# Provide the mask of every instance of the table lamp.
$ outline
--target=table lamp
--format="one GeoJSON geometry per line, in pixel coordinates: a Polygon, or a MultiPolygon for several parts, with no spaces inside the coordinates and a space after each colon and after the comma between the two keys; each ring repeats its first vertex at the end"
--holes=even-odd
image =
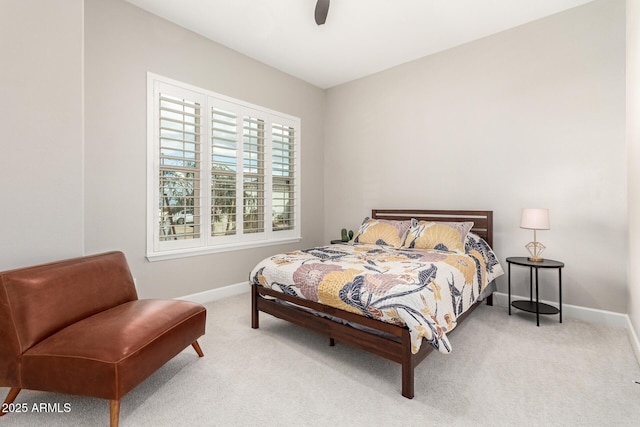
{"type": "Polygon", "coordinates": [[[528,261],[539,262],[545,260],[540,256],[545,249],[544,245],[537,241],[536,230],[546,230],[550,229],[549,210],[545,208],[524,208],[522,211],[520,226],[521,228],[534,230],[534,240],[525,245],[530,254],[528,261]]]}

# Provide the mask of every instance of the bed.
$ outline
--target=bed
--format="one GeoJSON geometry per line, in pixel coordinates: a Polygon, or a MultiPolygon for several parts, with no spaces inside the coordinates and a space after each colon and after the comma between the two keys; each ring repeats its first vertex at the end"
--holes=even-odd
{"type": "Polygon", "coordinates": [[[449,210],[373,210],[370,218],[365,219],[351,242],[306,249],[275,255],[259,262],[251,272],[252,328],[259,329],[259,313],[263,312],[293,323],[328,337],[330,347],[340,342],[372,353],[400,364],[402,372],[402,395],[407,398],[414,398],[414,368],[434,350],[447,353],[453,349],[447,335],[484,300],[491,306],[496,277],[504,273],[493,251],[493,211],[449,210]]]}

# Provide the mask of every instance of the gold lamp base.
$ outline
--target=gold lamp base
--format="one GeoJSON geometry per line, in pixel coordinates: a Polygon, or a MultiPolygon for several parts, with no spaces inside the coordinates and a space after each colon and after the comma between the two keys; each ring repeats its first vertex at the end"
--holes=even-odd
{"type": "Polygon", "coordinates": [[[539,242],[535,241],[529,243],[524,247],[529,251],[530,255],[528,258],[529,261],[536,262],[540,262],[544,261],[544,258],[540,257],[540,254],[547,248],[539,242]]]}

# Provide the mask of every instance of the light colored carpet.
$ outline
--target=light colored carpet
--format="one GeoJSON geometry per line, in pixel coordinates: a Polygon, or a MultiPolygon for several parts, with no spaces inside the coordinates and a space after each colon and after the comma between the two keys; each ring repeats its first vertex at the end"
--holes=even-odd
{"type": "MultiPolygon", "coordinates": [[[[454,353],[445,355],[434,352],[416,369],[415,398],[411,400],[401,397],[400,365],[340,344],[330,348],[325,338],[263,313],[258,331],[250,328],[250,298],[248,293],[208,304],[207,335],[199,340],[206,357],[199,359],[189,347],[121,400],[120,426],[384,426],[467,425],[508,426],[636,426],[640,419],[640,386],[632,381],[640,379],[640,370],[624,329],[596,326],[568,318],[560,325],[556,316],[542,317],[540,327],[535,327],[535,315],[516,311],[509,317],[506,307],[483,305],[450,335],[454,353]]],[[[26,403],[30,409],[27,413],[8,414],[0,419],[0,424],[7,426],[108,426],[110,405],[105,400],[22,390],[15,403],[26,403]],[[31,411],[39,403],[70,404],[70,413],[43,413],[31,411]]],[[[4,397],[8,389],[1,388],[4,397]]]]}

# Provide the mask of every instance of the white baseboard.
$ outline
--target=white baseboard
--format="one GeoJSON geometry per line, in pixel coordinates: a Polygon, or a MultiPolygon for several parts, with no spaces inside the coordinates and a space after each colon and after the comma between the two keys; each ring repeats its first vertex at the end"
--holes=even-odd
{"type": "Polygon", "coordinates": [[[637,332],[633,326],[633,325],[628,315],[627,318],[627,330],[629,337],[630,342],[634,351],[636,358],[640,365],[640,343],[637,332]]]}
{"type": "Polygon", "coordinates": [[[184,296],[177,299],[195,302],[202,304],[241,294],[249,291],[250,290],[248,281],[241,283],[235,284],[209,290],[194,294],[184,296]]]}
{"type": "MultiPolygon", "coordinates": [[[[629,321],[627,314],[613,312],[572,305],[563,303],[562,308],[563,316],[585,321],[590,323],[623,328],[628,329],[629,321]]],[[[504,307],[508,307],[508,294],[499,292],[494,292],[494,301],[497,301],[497,304],[504,307]]],[[[528,300],[529,296],[512,295],[510,300],[528,300]]],[[[541,300],[539,301],[557,307],[557,301],[551,301],[541,300]]]]}

